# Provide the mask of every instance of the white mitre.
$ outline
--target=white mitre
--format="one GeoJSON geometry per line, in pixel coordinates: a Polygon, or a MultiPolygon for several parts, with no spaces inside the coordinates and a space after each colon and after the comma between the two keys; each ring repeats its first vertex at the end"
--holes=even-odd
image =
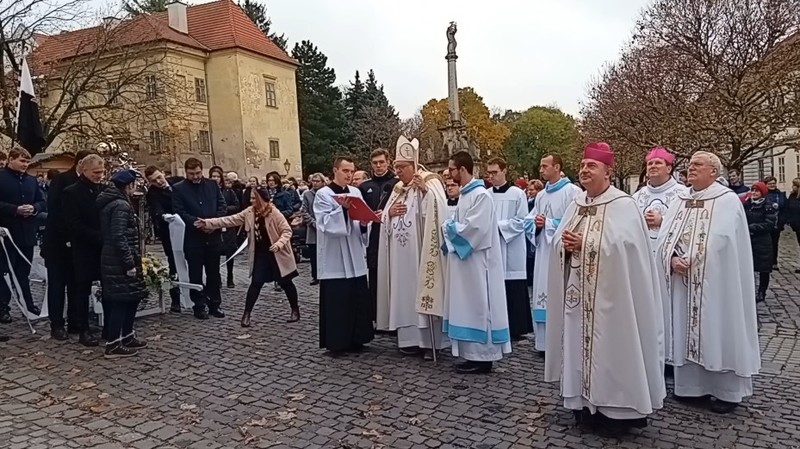
{"type": "Polygon", "coordinates": [[[417,165],[419,158],[419,141],[415,138],[410,141],[402,135],[397,139],[395,161],[398,162],[411,162],[417,165]]]}

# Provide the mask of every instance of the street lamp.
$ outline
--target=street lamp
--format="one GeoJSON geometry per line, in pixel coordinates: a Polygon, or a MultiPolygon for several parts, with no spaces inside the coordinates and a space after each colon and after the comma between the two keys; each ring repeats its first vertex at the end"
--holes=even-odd
{"type": "Polygon", "coordinates": [[[291,167],[291,163],[287,158],[283,164],[287,177],[291,167]]]}

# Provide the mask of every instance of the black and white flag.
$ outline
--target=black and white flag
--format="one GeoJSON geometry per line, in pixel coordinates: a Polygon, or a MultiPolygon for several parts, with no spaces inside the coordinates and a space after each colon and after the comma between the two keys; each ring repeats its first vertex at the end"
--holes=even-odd
{"type": "Polygon", "coordinates": [[[17,141],[20,145],[29,151],[32,156],[44,150],[45,142],[38,106],[34,90],[33,82],[26,59],[23,59],[22,65],[19,96],[17,114],[17,127],[16,131],[17,141]]]}

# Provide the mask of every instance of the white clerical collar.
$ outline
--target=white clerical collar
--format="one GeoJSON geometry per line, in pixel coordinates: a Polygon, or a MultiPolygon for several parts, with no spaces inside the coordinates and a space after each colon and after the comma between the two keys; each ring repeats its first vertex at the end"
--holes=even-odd
{"type": "Polygon", "coordinates": [[[652,186],[648,182],[647,187],[650,192],[655,194],[662,193],[674,187],[678,182],[673,178],[669,178],[669,180],[658,186],[652,186]]]}

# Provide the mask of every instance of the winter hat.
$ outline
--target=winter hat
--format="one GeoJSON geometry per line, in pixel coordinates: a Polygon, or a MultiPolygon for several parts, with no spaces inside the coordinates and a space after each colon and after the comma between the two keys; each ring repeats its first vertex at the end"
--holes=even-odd
{"type": "Polygon", "coordinates": [[[766,196],[768,192],[768,188],[766,184],[764,182],[758,181],[760,182],[756,182],[752,185],[751,190],[755,189],[759,191],[760,192],[762,196],[766,196]]]}

